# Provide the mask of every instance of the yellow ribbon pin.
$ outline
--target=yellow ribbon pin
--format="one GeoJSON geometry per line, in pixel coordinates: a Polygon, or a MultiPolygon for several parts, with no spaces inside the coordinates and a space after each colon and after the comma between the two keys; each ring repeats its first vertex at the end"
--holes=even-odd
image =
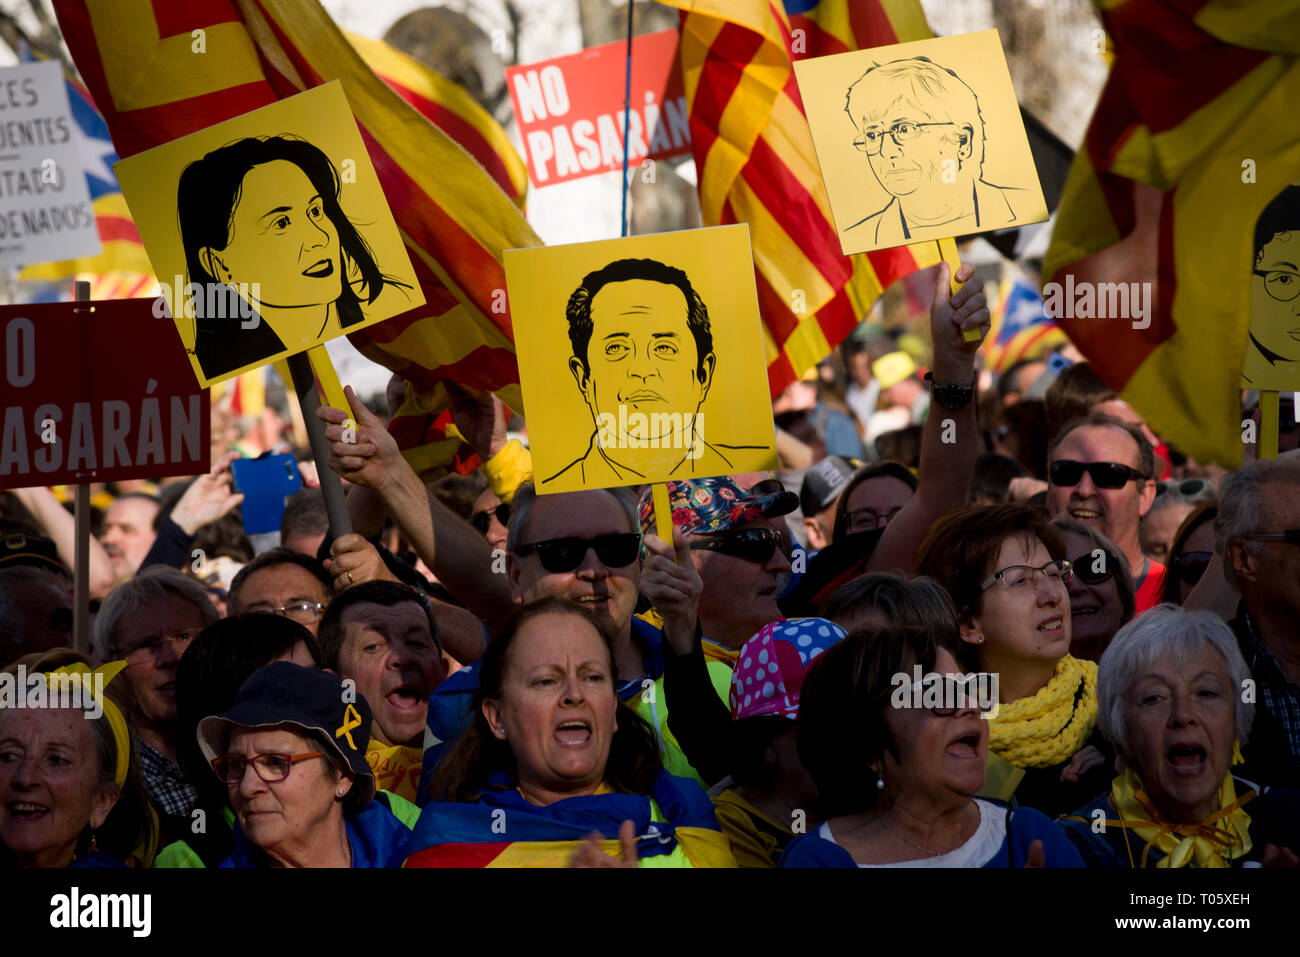
{"type": "Polygon", "coordinates": [[[343,725],[337,729],[335,734],[336,738],[346,736],[350,748],[357,751],[357,746],[353,740],[351,732],[362,725],[362,720],[354,705],[349,704],[345,710],[344,721],[343,725]]]}

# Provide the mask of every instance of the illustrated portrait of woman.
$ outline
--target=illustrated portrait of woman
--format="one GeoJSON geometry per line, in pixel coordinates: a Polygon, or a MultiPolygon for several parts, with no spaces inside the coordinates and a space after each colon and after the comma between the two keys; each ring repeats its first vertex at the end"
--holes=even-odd
{"type": "Polygon", "coordinates": [[[325,153],[305,140],[284,135],[245,138],[211,151],[185,168],[179,180],[177,210],[187,269],[187,291],[195,319],[194,353],[207,379],[271,358],[306,340],[317,341],[334,337],[365,320],[364,308],[373,305],[384,291],[410,287],[382,274],[370,247],[339,206],[340,176],[325,153]]]}

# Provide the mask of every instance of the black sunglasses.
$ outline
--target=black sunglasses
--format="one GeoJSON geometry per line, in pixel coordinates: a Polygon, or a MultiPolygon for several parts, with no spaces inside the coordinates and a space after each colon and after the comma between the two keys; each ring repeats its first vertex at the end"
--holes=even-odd
{"type": "Polygon", "coordinates": [[[759,482],[750,487],[747,491],[749,496],[780,494],[787,491],[782,482],[776,479],[767,479],[759,482]]]}
{"type": "Polygon", "coordinates": [[[1211,552],[1203,551],[1192,551],[1183,553],[1175,557],[1172,564],[1174,572],[1181,581],[1189,586],[1195,586],[1200,580],[1213,557],[1211,552]]]}
{"type": "Polygon", "coordinates": [[[1191,478],[1176,482],[1157,481],[1156,486],[1158,496],[1170,493],[1179,498],[1191,498],[1203,494],[1211,487],[1209,482],[1201,478],[1191,478]]]}
{"type": "Polygon", "coordinates": [[[692,549],[710,550],[755,562],[764,563],[770,560],[781,543],[781,536],[774,529],[755,528],[727,532],[697,539],[691,542],[692,549]]]}
{"type": "Polygon", "coordinates": [[[592,539],[574,538],[560,538],[519,545],[517,552],[520,557],[526,557],[536,552],[544,569],[552,573],[561,573],[575,570],[581,565],[589,549],[594,549],[599,560],[609,568],[620,568],[630,565],[638,559],[640,548],[640,536],[635,533],[614,533],[598,536],[592,539]]]}
{"type": "Polygon", "coordinates": [[[1074,574],[1084,583],[1088,585],[1099,585],[1109,580],[1114,576],[1110,565],[1116,559],[1108,553],[1103,552],[1100,571],[1096,570],[1097,556],[1091,551],[1071,560],[1071,568],[1074,574]]]}
{"type": "Polygon", "coordinates": [[[1096,462],[1086,463],[1070,460],[1056,460],[1049,465],[1049,475],[1051,484],[1061,487],[1072,487],[1077,485],[1086,471],[1091,477],[1097,488],[1111,490],[1120,489],[1131,480],[1145,481],[1145,477],[1140,471],[1123,464],[1107,462],[1096,462]]]}
{"type": "Polygon", "coordinates": [[[490,525],[491,518],[494,514],[499,523],[504,526],[508,524],[510,509],[509,504],[502,503],[493,508],[480,511],[472,514],[468,522],[482,535],[486,535],[490,525]]]}

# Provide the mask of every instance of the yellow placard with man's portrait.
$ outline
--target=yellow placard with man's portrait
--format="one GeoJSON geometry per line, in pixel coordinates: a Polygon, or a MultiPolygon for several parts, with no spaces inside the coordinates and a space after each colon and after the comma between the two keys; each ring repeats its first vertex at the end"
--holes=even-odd
{"type": "Polygon", "coordinates": [[[425,302],[411,263],[339,81],[334,81],[133,156],[114,165],[116,174],[201,386],[207,386],[412,309],[425,302]]]}
{"type": "Polygon", "coordinates": [[[1049,216],[996,29],[795,61],[794,67],[842,250],[845,255],[1041,222],[1049,216]]]}
{"type": "Polygon", "coordinates": [[[776,468],[775,438],[748,227],[743,224],[579,244],[507,250],[504,259],[537,491],[547,493],[705,477],[776,468]]]}
{"type": "Polygon", "coordinates": [[[1242,373],[1243,387],[1271,391],[1288,392],[1300,390],[1300,183],[1288,186],[1268,203],[1257,221],[1254,236],[1251,287],[1251,324],[1242,373]]]}

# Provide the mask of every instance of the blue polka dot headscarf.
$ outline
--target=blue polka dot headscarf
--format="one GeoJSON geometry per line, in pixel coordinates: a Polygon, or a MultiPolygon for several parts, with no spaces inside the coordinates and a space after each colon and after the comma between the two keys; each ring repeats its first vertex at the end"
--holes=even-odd
{"type": "Polygon", "coordinates": [[[766,715],[777,715],[793,719],[797,717],[802,684],[807,671],[814,659],[846,636],[845,630],[830,620],[815,617],[777,621],[768,624],[746,642],[740,651],[733,671],[729,698],[733,718],[738,719],[766,715]]]}

